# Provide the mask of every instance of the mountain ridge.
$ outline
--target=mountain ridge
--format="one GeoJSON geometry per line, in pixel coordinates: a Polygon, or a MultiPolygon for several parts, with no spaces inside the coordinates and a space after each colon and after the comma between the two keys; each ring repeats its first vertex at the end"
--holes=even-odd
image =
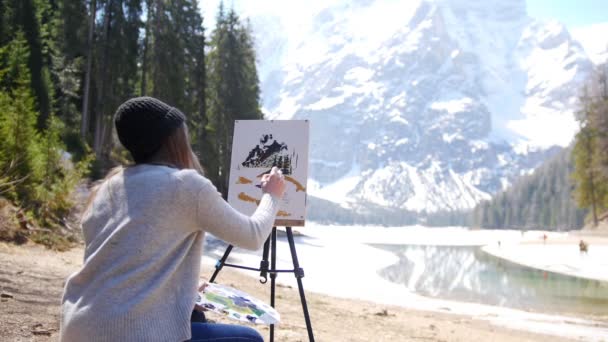
{"type": "Polygon", "coordinates": [[[522,174],[528,174],[544,160],[569,143],[576,129],[573,115],[578,87],[593,66],[581,45],[574,40],[563,25],[553,22],[544,23],[530,18],[525,12],[525,1],[510,2],[497,10],[492,1],[420,1],[398,16],[394,12],[403,5],[390,1],[359,1],[354,3],[339,2],[319,10],[300,36],[284,39],[281,23],[270,17],[252,18],[252,25],[265,39],[260,44],[260,72],[265,111],[271,119],[309,119],[311,123],[311,152],[309,189],[312,195],[352,209],[367,204],[416,212],[431,212],[467,210],[506,187],[522,174]],[[362,22],[365,13],[387,13],[386,28],[352,29],[362,22]],[[548,121],[553,130],[544,129],[548,121]]]}

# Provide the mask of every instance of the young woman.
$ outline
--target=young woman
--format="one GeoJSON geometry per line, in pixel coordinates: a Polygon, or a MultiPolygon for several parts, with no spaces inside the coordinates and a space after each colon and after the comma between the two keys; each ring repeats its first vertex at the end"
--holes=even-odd
{"type": "Polygon", "coordinates": [[[81,269],[69,277],[66,284],[62,304],[61,341],[264,341],[256,331],[248,327],[217,324],[191,323],[190,319],[195,304],[204,236],[207,231],[233,245],[255,250],[262,245],[269,234],[285,187],[283,177],[276,167],[261,179],[262,196],[258,208],[251,217],[240,214],[225,202],[210,181],[201,175],[201,168],[190,147],[183,113],[154,98],[141,97],[129,100],[119,107],[114,118],[119,140],[132,155],[136,165],[113,170],[93,191],[82,219],[82,226],[85,243],[84,263],[81,269]]]}

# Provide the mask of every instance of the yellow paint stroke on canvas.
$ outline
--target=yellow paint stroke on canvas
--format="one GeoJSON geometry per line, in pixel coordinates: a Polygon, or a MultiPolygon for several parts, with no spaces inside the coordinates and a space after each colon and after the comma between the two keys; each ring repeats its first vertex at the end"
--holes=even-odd
{"type": "Polygon", "coordinates": [[[247,178],[240,176],[237,181],[236,184],[249,184],[253,182],[247,178]]]}
{"type": "Polygon", "coordinates": [[[301,191],[305,192],[306,190],[306,188],[301,185],[297,180],[289,176],[285,176],[285,180],[290,182],[294,184],[296,187],[296,192],[301,191]]]}
{"type": "Polygon", "coordinates": [[[291,214],[282,210],[279,210],[277,214],[277,216],[283,217],[287,217],[292,215],[291,214]]]}
{"type": "Polygon", "coordinates": [[[257,204],[255,205],[259,205],[260,202],[261,201],[248,195],[243,192],[242,192],[238,194],[238,199],[245,202],[251,202],[257,204]]]}
{"type": "MultiPolygon", "coordinates": [[[[290,176],[286,175],[285,178],[286,181],[293,183],[296,187],[296,192],[301,191],[306,192],[306,188],[298,181],[294,178],[290,176]]],[[[265,172],[257,176],[257,178],[261,178],[264,174],[268,174],[268,172],[265,172]]]]}

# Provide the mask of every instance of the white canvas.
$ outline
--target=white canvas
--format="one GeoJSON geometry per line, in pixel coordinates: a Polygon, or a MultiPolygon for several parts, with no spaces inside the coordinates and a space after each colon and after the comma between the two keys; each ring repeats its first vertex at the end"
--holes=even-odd
{"type": "Polygon", "coordinates": [[[306,193],[308,170],[309,126],[308,120],[235,120],[229,181],[228,202],[235,208],[243,214],[250,215],[254,212],[262,195],[259,185],[263,174],[270,172],[273,165],[282,169],[286,182],[286,191],[281,203],[275,222],[275,226],[304,226],[306,207],[306,193]]]}

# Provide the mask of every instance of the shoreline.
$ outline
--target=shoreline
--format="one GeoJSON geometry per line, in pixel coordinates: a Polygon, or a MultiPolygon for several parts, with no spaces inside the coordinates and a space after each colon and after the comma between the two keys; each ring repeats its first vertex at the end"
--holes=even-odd
{"type": "MultiPolygon", "coordinates": [[[[313,226],[299,229],[300,241],[297,237],[299,263],[306,269],[306,276],[303,281],[305,290],[344,299],[356,298],[382,305],[393,305],[409,310],[460,315],[488,321],[492,325],[534,332],[541,332],[554,336],[563,336],[588,341],[604,341],[603,336],[608,336],[608,313],[599,312],[557,311],[527,308],[516,308],[447,299],[428,297],[411,292],[403,284],[393,283],[382,277],[376,271],[394,264],[398,258],[392,253],[374,248],[373,244],[382,244],[390,241],[392,245],[409,245],[469,247],[481,248],[502,239],[503,244],[534,244],[547,233],[552,244],[569,243],[581,237],[562,232],[527,231],[523,233],[519,231],[472,230],[462,235],[465,229],[457,227],[438,229],[419,227],[356,227],[310,225],[313,226]],[[437,240],[437,232],[447,235],[437,240]],[[403,234],[405,228],[409,234],[403,234]],[[327,284],[324,279],[332,281],[327,284]]],[[[261,252],[241,252],[237,249],[231,254],[232,262],[256,267],[260,262],[261,252]]],[[[278,240],[278,268],[289,268],[291,262],[285,241],[278,240]]],[[[277,282],[281,284],[296,287],[296,283],[291,274],[277,277],[277,282]]],[[[214,263],[218,258],[209,257],[206,263],[207,272],[212,271],[214,263]]],[[[244,276],[255,278],[256,273],[245,271],[244,276]]],[[[597,246],[599,241],[593,241],[590,246],[597,246]]]]}
{"type": "MultiPolygon", "coordinates": [[[[381,302],[308,290],[306,286],[306,278],[303,279],[306,298],[310,302],[310,297],[321,297],[348,303],[359,303],[363,307],[375,307],[374,315],[385,316],[382,311],[393,312],[402,312],[408,315],[414,312],[425,317],[440,317],[447,321],[459,321],[463,319],[478,322],[482,322],[493,332],[497,329],[505,329],[525,336],[529,334],[544,336],[559,341],[563,339],[568,340],[608,342],[608,315],[601,317],[569,313],[563,314],[518,309],[485,304],[427,297],[416,294],[409,296],[412,301],[408,304],[397,300],[393,303],[381,302]]],[[[256,272],[225,268],[218,275],[216,282],[243,289],[258,298],[268,302],[270,297],[269,285],[265,286],[267,290],[259,289],[256,272]],[[250,281],[242,281],[243,277],[250,281]]],[[[301,321],[302,341],[306,340],[306,332],[299,297],[291,300],[300,311],[290,308],[289,316],[294,316],[301,321]]],[[[298,296],[297,287],[294,283],[285,280],[291,276],[277,278],[277,294],[286,289],[292,291],[291,296],[298,296]]],[[[213,270],[214,263],[208,261],[201,266],[208,273],[213,270]]],[[[283,318],[281,300],[277,298],[277,308],[283,318]]],[[[231,319],[220,319],[219,322],[230,323],[231,319]]],[[[521,341],[519,337],[505,341],[521,341]]],[[[494,337],[488,338],[494,340],[503,341],[494,337]]],[[[260,331],[268,331],[263,326],[260,331]]],[[[476,342],[484,339],[471,339],[476,342]]],[[[449,338],[442,341],[453,341],[449,338]]],[[[201,277],[206,281],[209,277],[201,277]]],[[[280,299],[284,295],[276,295],[280,299]]]]}
{"type": "MultiPolygon", "coordinates": [[[[419,340],[444,341],[544,341],[548,338],[557,341],[583,340],[588,341],[604,341],[601,339],[573,338],[533,332],[523,329],[513,329],[502,324],[488,320],[489,317],[480,317],[455,313],[445,310],[443,312],[420,310],[394,305],[382,304],[357,299],[343,298],[307,291],[306,295],[315,338],[321,341],[415,341],[419,340]]],[[[275,340],[292,342],[308,340],[307,333],[297,288],[277,282],[276,307],[283,321],[275,327],[275,340]]],[[[269,286],[260,285],[255,278],[232,269],[224,269],[219,273],[217,282],[231,286],[238,287],[257,298],[269,301],[269,286]]],[[[233,320],[214,314],[208,314],[208,318],[220,323],[234,324],[233,320]]],[[[253,326],[267,339],[269,335],[268,326],[253,326]]]]}
{"type": "MultiPolygon", "coordinates": [[[[548,337],[557,342],[573,340],[566,338],[506,328],[498,322],[491,322],[481,317],[450,312],[435,312],[404,308],[395,305],[381,304],[355,299],[348,299],[325,295],[305,290],[315,337],[319,341],[467,341],[545,341],[548,337]]],[[[0,309],[0,336],[7,341],[53,341],[58,339],[60,299],[65,278],[77,269],[82,261],[82,247],[65,252],[54,252],[32,244],[18,246],[0,243],[0,290],[3,294],[0,309]]],[[[276,302],[283,321],[275,329],[277,341],[293,342],[308,340],[297,289],[288,285],[278,284],[276,302]]],[[[269,299],[269,286],[261,285],[256,279],[231,269],[225,269],[218,275],[218,282],[236,287],[260,299],[269,299]]],[[[208,314],[208,318],[219,322],[236,323],[227,318],[208,314]]],[[[267,340],[268,336],[268,326],[255,326],[267,340]]],[[[206,275],[213,270],[206,263],[201,274],[206,275]]]]}

